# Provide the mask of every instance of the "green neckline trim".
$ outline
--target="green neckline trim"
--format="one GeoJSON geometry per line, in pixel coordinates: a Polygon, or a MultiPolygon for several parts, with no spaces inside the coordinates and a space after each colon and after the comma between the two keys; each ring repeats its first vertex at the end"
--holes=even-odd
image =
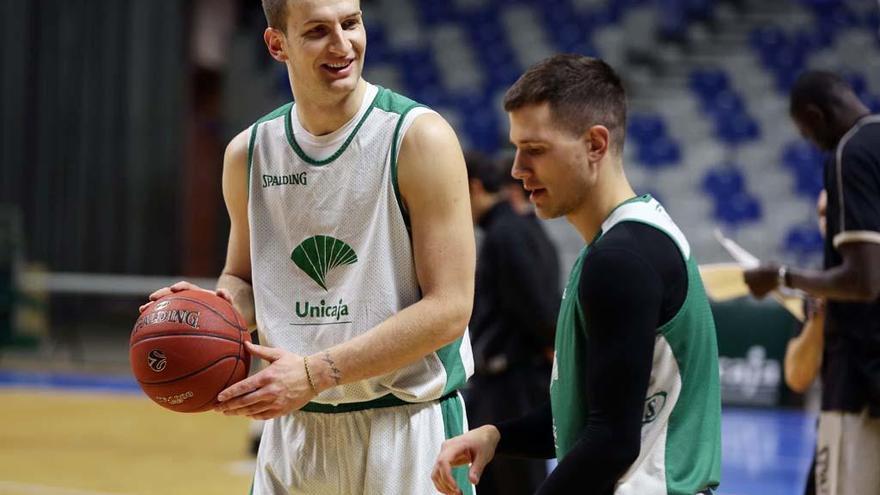
{"type": "MultiPolygon", "coordinates": [[[[613,208],[603,220],[603,224],[609,218],[613,215],[616,210],[625,205],[631,203],[642,202],[646,203],[651,201],[652,197],[650,194],[645,194],[640,196],[635,196],[626,200],[625,200],[613,208]]],[[[600,226],[599,230],[593,239],[586,246],[592,246],[604,233],[600,226]]]]}
{"type": "Polygon", "coordinates": [[[315,166],[323,166],[333,162],[345,151],[359,130],[375,107],[380,96],[386,89],[379,87],[376,95],[360,120],[344,142],[337,151],[327,158],[322,160],[317,160],[307,155],[297,142],[292,130],[292,111],[295,105],[291,105],[286,114],[285,119],[285,132],[289,143],[294,152],[304,161],[309,164],[315,166]]]}

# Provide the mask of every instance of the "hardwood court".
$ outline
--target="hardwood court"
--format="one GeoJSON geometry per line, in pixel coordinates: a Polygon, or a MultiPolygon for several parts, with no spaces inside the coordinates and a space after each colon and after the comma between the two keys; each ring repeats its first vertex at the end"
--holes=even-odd
{"type": "Polygon", "coordinates": [[[122,395],[0,390],[0,495],[197,495],[220,494],[243,495],[248,493],[252,477],[252,463],[247,451],[247,421],[240,418],[229,418],[216,413],[184,414],[167,411],[139,395],[122,395]]]}

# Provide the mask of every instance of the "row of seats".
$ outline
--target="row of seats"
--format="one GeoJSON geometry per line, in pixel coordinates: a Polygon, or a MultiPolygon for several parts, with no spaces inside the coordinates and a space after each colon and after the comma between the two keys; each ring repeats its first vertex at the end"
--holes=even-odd
{"type": "MultiPolygon", "coordinates": [[[[548,0],[540,2],[521,0],[377,0],[383,15],[367,15],[369,36],[367,67],[388,66],[397,76],[396,89],[449,115],[468,146],[493,153],[506,144],[504,113],[499,110],[501,94],[541,52],[577,52],[602,56],[620,43],[605,43],[610,39],[631,43],[636,35],[649,39],[658,33],[623,33],[621,40],[607,34],[643,22],[646,13],[659,17],[654,25],[663,39],[689,35],[689,24],[710,19],[722,0],[548,0]],[[462,71],[477,72],[473,84],[450,85],[462,71]],[[400,22],[405,21],[416,37],[406,42],[400,41],[400,22]]],[[[687,74],[685,91],[699,104],[696,122],[703,119],[711,133],[695,142],[691,136],[670,132],[670,114],[642,108],[630,115],[627,129],[630,158],[650,176],[693,173],[693,158],[688,147],[713,144],[732,156],[713,166],[699,165],[696,190],[712,202],[710,219],[733,229],[763,225],[766,210],[777,211],[770,199],[748,188],[750,169],[736,160],[736,150],[757,146],[783,146],[772,159],[792,176],[791,198],[814,198],[822,186],[821,155],[803,141],[787,142],[790,137],[779,137],[760,102],[755,104],[755,90],[734,82],[724,66],[703,66],[687,74]]],[[[793,0],[813,14],[811,24],[799,27],[767,25],[752,30],[743,48],[761,62],[754,69],[770,75],[778,95],[786,95],[798,73],[810,65],[811,56],[828,49],[849,31],[873,22],[871,15],[853,11],[841,0],[793,0]]],[[[821,249],[815,226],[795,221],[782,236],[784,248],[794,254],[814,253],[821,249]]],[[[866,75],[852,70],[846,76],[864,101],[880,109],[866,75]]],[[[656,191],[658,196],[678,194],[682,189],[656,191]]],[[[626,75],[627,65],[624,57],[617,67],[626,75]]]]}

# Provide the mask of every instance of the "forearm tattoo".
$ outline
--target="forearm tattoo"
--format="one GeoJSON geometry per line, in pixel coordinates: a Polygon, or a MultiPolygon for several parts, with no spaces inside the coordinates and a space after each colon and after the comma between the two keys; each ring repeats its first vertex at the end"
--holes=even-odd
{"type": "Polygon", "coordinates": [[[342,375],[341,371],[336,366],[328,351],[324,351],[323,356],[323,361],[327,364],[330,371],[330,375],[333,379],[337,387],[340,383],[342,375]]]}

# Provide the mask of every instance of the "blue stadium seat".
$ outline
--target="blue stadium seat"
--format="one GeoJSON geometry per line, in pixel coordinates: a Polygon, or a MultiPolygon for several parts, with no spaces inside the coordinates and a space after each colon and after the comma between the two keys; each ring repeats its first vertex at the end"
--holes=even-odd
{"type": "Polygon", "coordinates": [[[670,137],[665,135],[660,136],[649,142],[639,146],[637,153],[637,159],[646,167],[655,169],[678,164],[681,162],[681,150],[679,144],[670,137]]]}
{"type": "Polygon", "coordinates": [[[639,113],[629,115],[627,129],[627,135],[640,146],[651,142],[657,138],[662,137],[666,135],[666,129],[665,124],[661,116],[657,114],[639,113]]]}
{"type": "Polygon", "coordinates": [[[729,79],[726,73],[720,69],[699,69],[691,72],[689,79],[689,87],[698,97],[702,101],[710,99],[722,91],[729,89],[729,79]]]}
{"type": "Polygon", "coordinates": [[[745,107],[744,103],[741,97],[729,89],[723,89],[712,96],[703,100],[703,111],[716,119],[726,117],[732,114],[737,114],[744,113],[745,107]]]}
{"type": "Polygon", "coordinates": [[[782,161],[785,166],[793,170],[795,170],[806,167],[811,168],[820,168],[824,157],[821,151],[806,140],[798,140],[790,142],[784,146],[782,153],[782,161]]]}
{"type": "Polygon", "coordinates": [[[784,250],[795,255],[804,256],[821,253],[824,248],[824,240],[817,226],[812,224],[805,224],[792,227],[786,234],[783,245],[784,250]]]}
{"type": "Polygon", "coordinates": [[[862,96],[862,99],[866,106],[870,109],[872,113],[880,113],[880,96],[866,95],[868,96],[862,96]]]}
{"type": "Polygon", "coordinates": [[[396,53],[394,57],[395,61],[403,70],[401,71],[405,78],[405,81],[410,93],[418,93],[425,87],[434,87],[439,86],[440,77],[438,69],[429,50],[425,49],[411,49],[413,50],[400,51],[396,53]],[[416,70],[412,69],[415,67],[419,68],[416,70]]]}
{"type": "Polygon", "coordinates": [[[719,115],[715,122],[715,135],[724,143],[733,146],[741,144],[758,139],[761,135],[760,128],[757,122],[745,113],[736,113],[725,116],[719,115]]]}
{"type": "Polygon", "coordinates": [[[824,155],[811,144],[803,140],[799,140],[788,143],[784,146],[781,159],[783,166],[791,171],[795,179],[795,193],[808,197],[815,197],[823,186],[823,165],[824,155]]]}
{"type": "Polygon", "coordinates": [[[707,193],[716,201],[722,201],[745,191],[745,179],[741,171],[734,164],[723,164],[709,170],[705,175],[702,182],[702,189],[707,193]]]}
{"type": "Polygon", "coordinates": [[[813,169],[801,169],[796,172],[795,177],[795,192],[807,198],[815,198],[824,187],[824,182],[822,170],[818,167],[813,169]]]}
{"type": "Polygon", "coordinates": [[[833,41],[833,31],[828,29],[823,29],[818,24],[798,31],[793,35],[792,42],[796,45],[804,46],[810,52],[829,47],[833,41]]]}
{"type": "Polygon", "coordinates": [[[757,51],[762,52],[779,48],[788,44],[786,33],[781,27],[774,25],[766,25],[753,30],[749,36],[749,40],[752,47],[757,51]]]}
{"type": "Polygon", "coordinates": [[[724,223],[731,227],[735,227],[744,224],[760,220],[762,216],[762,210],[759,200],[747,193],[743,192],[729,197],[723,200],[715,202],[714,215],[715,219],[724,223]]]}
{"type": "Polygon", "coordinates": [[[417,0],[417,4],[415,9],[419,12],[422,21],[428,25],[433,25],[444,22],[454,21],[456,18],[456,12],[454,6],[451,2],[438,2],[435,0],[417,0]]]}
{"type": "Polygon", "coordinates": [[[690,21],[696,21],[707,20],[711,18],[715,4],[715,0],[682,0],[684,3],[687,16],[690,21]]]}

